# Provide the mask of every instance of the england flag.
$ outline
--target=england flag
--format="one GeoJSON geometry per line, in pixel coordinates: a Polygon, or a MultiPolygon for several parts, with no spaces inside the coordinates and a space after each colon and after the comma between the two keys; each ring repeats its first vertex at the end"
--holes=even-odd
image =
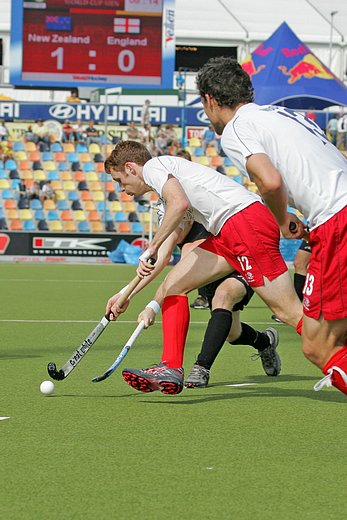
{"type": "Polygon", "coordinates": [[[116,33],[139,34],[141,28],[140,23],[140,19],[138,18],[122,18],[116,17],[118,18],[114,18],[114,32],[116,33]]]}

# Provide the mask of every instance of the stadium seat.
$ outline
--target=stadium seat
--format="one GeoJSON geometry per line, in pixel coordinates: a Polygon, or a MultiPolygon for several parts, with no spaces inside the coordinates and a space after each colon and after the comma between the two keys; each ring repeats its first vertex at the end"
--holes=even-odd
{"type": "Polygon", "coordinates": [[[123,205],[123,209],[124,211],[129,213],[132,212],[136,212],[136,203],[134,201],[130,201],[128,202],[124,202],[123,205]]]}
{"type": "Polygon", "coordinates": [[[193,157],[193,161],[197,163],[205,166],[209,166],[210,164],[210,163],[209,159],[205,156],[201,156],[197,157],[193,157]]]}
{"type": "Polygon", "coordinates": [[[76,189],[76,185],[74,181],[64,181],[63,184],[63,189],[66,191],[75,191],[76,189]]]}
{"type": "Polygon", "coordinates": [[[59,220],[59,214],[57,210],[48,210],[47,216],[47,220],[50,221],[59,220]]]}
{"type": "Polygon", "coordinates": [[[95,181],[99,181],[99,179],[97,173],[94,171],[90,171],[86,173],[86,180],[89,182],[95,181]]]}
{"type": "Polygon", "coordinates": [[[117,222],[116,228],[117,232],[122,233],[131,233],[131,226],[129,222],[119,222],[118,224],[117,222]]]}
{"type": "Polygon", "coordinates": [[[14,199],[14,197],[11,189],[3,189],[2,192],[2,197],[3,201],[5,199],[14,199]]]}
{"type": "Polygon", "coordinates": [[[82,181],[86,181],[86,178],[85,173],[80,170],[79,170],[74,173],[74,180],[77,182],[82,181]]]}
{"type": "Polygon", "coordinates": [[[16,201],[12,198],[10,199],[8,199],[4,200],[3,205],[4,209],[16,209],[16,201]]]}
{"type": "Polygon", "coordinates": [[[144,228],[142,223],[140,222],[134,222],[131,224],[132,232],[134,233],[138,233],[142,234],[144,232],[144,228]]]}
{"type": "Polygon", "coordinates": [[[34,221],[32,220],[25,220],[23,224],[23,230],[26,231],[36,231],[36,226],[34,221]]]}
{"type": "Polygon", "coordinates": [[[223,165],[224,164],[223,159],[219,156],[212,156],[211,159],[210,166],[214,168],[216,168],[223,165]]]}
{"type": "Polygon", "coordinates": [[[102,184],[98,181],[93,181],[89,183],[89,187],[91,191],[102,191],[103,189],[103,188],[102,184]]]}
{"type": "Polygon", "coordinates": [[[69,142],[63,144],[63,151],[66,153],[71,153],[75,152],[75,145],[73,143],[69,142]]]}
{"type": "Polygon", "coordinates": [[[37,221],[37,229],[43,231],[47,231],[49,230],[48,225],[45,219],[44,219],[37,221]]]}
{"type": "Polygon", "coordinates": [[[19,220],[19,211],[16,209],[10,209],[6,211],[6,217],[8,220],[12,220],[17,219],[19,220]]]}
{"type": "Polygon", "coordinates": [[[107,197],[108,201],[118,201],[118,197],[116,192],[114,191],[110,192],[109,192],[107,197]]]}
{"type": "Polygon", "coordinates": [[[60,178],[59,174],[55,171],[49,171],[47,174],[47,179],[52,181],[55,180],[60,180],[60,178]]]}
{"type": "Polygon", "coordinates": [[[51,152],[61,152],[63,149],[61,143],[58,141],[54,142],[51,146],[51,152]]]}
{"type": "Polygon", "coordinates": [[[91,231],[95,233],[97,233],[104,232],[104,226],[102,222],[98,221],[91,221],[91,231]]]}
{"type": "Polygon", "coordinates": [[[61,190],[55,190],[56,201],[62,200],[66,200],[66,195],[65,191],[61,190]]]}
{"type": "Polygon", "coordinates": [[[20,220],[32,220],[33,216],[31,210],[29,209],[20,209],[19,212],[19,216],[20,220]]]}
{"type": "Polygon", "coordinates": [[[35,162],[41,162],[41,155],[39,151],[35,150],[36,151],[29,152],[28,157],[28,159],[34,163],[35,162]]]}
{"type": "Polygon", "coordinates": [[[37,170],[33,172],[33,179],[38,182],[43,180],[47,180],[47,176],[45,172],[42,170],[37,170]]]}
{"type": "Polygon", "coordinates": [[[16,178],[11,180],[11,189],[15,191],[17,191],[19,189],[20,179],[18,178],[16,178]]]}
{"type": "Polygon", "coordinates": [[[235,177],[233,176],[238,176],[241,174],[236,166],[229,166],[225,168],[226,172],[227,175],[230,176],[235,177]]]}
{"type": "Polygon", "coordinates": [[[90,232],[90,226],[88,222],[86,221],[80,221],[82,222],[78,222],[78,231],[81,232],[90,232]]]}
{"type": "Polygon", "coordinates": [[[0,179],[7,179],[8,177],[4,169],[0,169],[0,179]]]}
{"type": "Polygon", "coordinates": [[[84,152],[79,154],[79,160],[80,162],[85,164],[86,163],[90,163],[95,164],[91,162],[93,161],[92,160],[90,154],[88,152],[84,152]]]}
{"type": "Polygon", "coordinates": [[[124,191],[121,191],[119,195],[119,197],[120,201],[125,202],[131,202],[133,201],[133,197],[129,195],[124,191]]]}
{"type": "Polygon", "coordinates": [[[105,226],[105,230],[108,232],[114,232],[115,230],[115,224],[113,220],[107,220],[105,226]]]}
{"type": "Polygon", "coordinates": [[[16,161],[28,160],[28,157],[26,152],[24,151],[17,151],[19,152],[15,152],[14,156],[16,161]]]}
{"type": "Polygon", "coordinates": [[[225,167],[232,166],[233,166],[233,164],[232,160],[228,157],[224,157],[224,165],[225,167]]]}
{"type": "MultiPolygon", "coordinates": [[[[79,200],[80,196],[79,198],[79,193],[76,191],[69,191],[68,194],[68,200],[72,201],[76,201],[79,200]]],[[[83,191],[82,193],[84,193],[83,191]]]]}
{"type": "Polygon", "coordinates": [[[59,163],[62,162],[66,162],[67,160],[65,153],[61,151],[57,151],[59,152],[56,152],[54,158],[55,162],[59,163]]]}
{"type": "Polygon", "coordinates": [[[61,222],[59,221],[61,220],[51,220],[53,221],[49,221],[48,224],[49,230],[52,232],[58,232],[63,231],[63,227],[61,222]]]}
{"type": "Polygon", "coordinates": [[[63,185],[61,181],[59,180],[52,180],[51,182],[51,186],[54,191],[58,191],[63,190],[63,185]]]}
{"type": "Polygon", "coordinates": [[[100,221],[100,215],[98,211],[94,210],[88,213],[88,220],[91,222],[95,222],[100,221]]]}
{"type": "Polygon", "coordinates": [[[123,211],[117,211],[115,215],[115,222],[126,222],[128,221],[127,217],[123,211]]]}
{"type": "Polygon", "coordinates": [[[98,201],[103,201],[105,200],[105,196],[103,192],[101,191],[94,191],[92,192],[93,200],[97,202],[98,201]]]}
{"type": "Polygon", "coordinates": [[[95,171],[99,173],[103,173],[105,172],[104,167],[104,163],[100,163],[102,162],[98,163],[95,163],[95,171]]]}
{"type": "Polygon", "coordinates": [[[55,171],[57,169],[54,161],[45,161],[44,160],[43,165],[44,170],[49,171],[55,171]]]}
{"type": "Polygon", "coordinates": [[[94,211],[96,210],[96,206],[94,201],[92,200],[88,200],[84,202],[84,210],[87,211],[94,211]]]}
{"type": "Polygon", "coordinates": [[[109,206],[108,202],[104,200],[105,201],[97,201],[96,205],[96,209],[99,211],[105,211],[105,209],[109,210],[109,206]]]}
{"type": "Polygon", "coordinates": [[[101,150],[99,145],[96,143],[91,143],[89,146],[89,150],[88,150],[90,154],[100,154],[101,150]]]}
{"type": "Polygon", "coordinates": [[[41,201],[38,199],[32,199],[30,202],[30,206],[32,210],[41,210],[43,207],[41,201]]]}
{"type": "Polygon", "coordinates": [[[76,225],[74,221],[68,220],[70,221],[64,221],[63,224],[63,228],[65,232],[76,232],[77,230],[77,229],[76,225]]]}
{"type": "Polygon", "coordinates": [[[25,143],[24,148],[25,146],[25,151],[30,152],[36,151],[37,150],[36,148],[36,144],[34,142],[30,141],[29,141],[25,143]]]}
{"type": "Polygon", "coordinates": [[[23,227],[22,226],[22,222],[18,219],[14,219],[10,221],[9,225],[9,229],[12,231],[22,231],[23,227]]]}
{"type": "Polygon", "coordinates": [[[76,146],[76,152],[81,153],[88,153],[88,149],[86,145],[87,144],[82,143],[78,143],[76,146]]]}
{"type": "Polygon", "coordinates": [[[11,159],[7,159],[4,164],[4,168],[8,170],[10,170],[17,169],[17,165],[15,160],[11,159]]]}
{"type": "Polygon", "coordinates": [[[189,139],[189,146],[194,148],[199,147],[201,147],[201,141],[200,139],[196,137],[193,137],[189,139]]]}
{"type": "Polygon", "coordinates": [[[86,181],[79,181],[77,187],[79,191],[89,191],[88,185],[86,181]]]}
{"type": "Polygon", "coordinates": [[[122,211],[122,204],[118,201],[113,201],[109,203],[109,207],[112,212],[117,212],[122,211]]]}
{"type": "Polygon", "coordinates": [[[61,172],[64,171],[68,171],[70,168],[67,162],[58,162],[57,165],[57,170],[61,172]]]}
{"type": "Polygon", "coordinates": [[[18,167],[20,171],[27,170],[31,169],[30,168],[30,165],[28,161],[26,160],[22,160],[18,161],[18,167]]]}
{"type": "Polygon", "coordinates": [[[80,192],[80,199],[83,201],[92,201],[93,199],[91,194],[88,190],[84,190],[80,192]]]}
{"type": "Polygon", "coordinates": [[[95,172],[96,167],[94,163],[90,162],[84,162],[86,163],[82,163],[82,170],[85,172],[95,172]]]}
{"type": "Polygon", "coordinates": [[[106,156],[110,155],[111,151],[112,151],[113,147],[111,144],[107,143],[108,144],[103,144],[101,148],[102,152],[102,154],[106,156]]]}
{"type": "Polygon", "coordinates": [[[49,161],[53,161],[53,156],[51,152],[49,151],[44,151],[41,153],[41,157],[42,161],[46,162],[49,161]]]}
{"type": "Polygon", "coordinates": [[[41,161],[39,159],[38,161],[34,161],[32,164],[32,165],[31,169],[35,171],[36,170],[43,170],[43,165],[41,161]]]}
{"type": "Polygon", "coordinates": [[[69,154],[68,152],[67,159],[70,163],[74,163],[79,162],[78,154],[75,152],[70,152],[69,154]]]}
{"type": "Polygon", "coordinates": [[[94,162],[97,163],[104,163],[104,159],[101,153],[96,153],[94,156],[94,162]]]}
{"type": "Polygon", "coordinates": [[[56,210],[56,205],[54,201],[50,199],[43,201],[43,206],[44,210],[48,211],[51,210],[56,210]]]}
{"type": "Polygon", "coordinates": [[[25,150],[24,143],[21,141],[14,141],[13,144],[13,149],[15,152],[20,151],[21,151],[25,150]]]}
{"type": "Polygon", "coordinates": [[[0,230],[8,230],[8,226],[7,222],[5,218],[0,218],[0,230]]]}
{"type": "Polygon", "coordinates": [[[83,210],[78,210],[74,212],[74,217],[77,222],[86,221],[87,219],[85,214],[83,210]]]}
{"type": "Polygon", "coordinates": [[[148,212],[146,213],[139,213],[138,215],[140,223],[141,222],[145,223],[149,223],[151,219],[150,213],[148,212]]]}
{"type": "Polygon", "coordinates": [[[60,177],[62,181],[72,181],[73,179],[72,173],[69,171],[61,171],[60,173],[60,177]]]}
{"type": "Polygon", "coordinates": [[[33,171],[30,169],[26,170],[23,170],[20,175],[20,178],[25,181],[28,180],[32,180],[34,178],[33,175],[33,171]]]}
{"type": "Polygon", "coordinates": [[[57,205],[57,209],[61,211],[70,209],[70,207],[66,199],[62,200],[58,200],[56,204],[57,205]]]}
{"type": "Polygon", "coordinates": [[[45,217],[45,212],[41,209],[39,209],[34,212],[34,218],[39,221],[40,220],[45,220],[46,216],[45,217]]]}
{"type": "Polygon", "coordinates": [[[60,216],[61,220],[63,221],[74,220],[74,217],[70,209],[65,210],[61,211],[60,216]]]}
{"type": "Polygon", "coordinates": [[[9,180],[7,178],[3,178],[1,179],[0,180],[0,190],[9,189],[11,188],[9,180]]]}
{"type": "Polygon", "coordinates": [[[217,150],[214,145],[209,145],[206,147],[205,154],[208,157],[215,157],[219,155],[217,150]]]}
{"type": "Polygon", "coordinates": [[[74,212],[75,211],[83,210],[82,205],[80,201],[81,200],[73,200],[71,203],[71,208],[74,212]]]}

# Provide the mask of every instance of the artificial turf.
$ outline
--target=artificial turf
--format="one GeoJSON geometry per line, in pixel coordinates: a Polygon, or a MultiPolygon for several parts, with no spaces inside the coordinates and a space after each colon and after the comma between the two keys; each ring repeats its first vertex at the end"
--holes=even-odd
{"type": "MultiPolygon", "coordinates": [[[[110,326],[67,379],[57,383],[53,396],[42,396],[39,391],[40,382],[48,378],[46,364],[54,360],[60,368],[103,315],[106,301],[135,275],[135,267],[74,265],[0,264],[1,300],[0,328],[1,332],[1,417],[11,417],[0,422],[1,462],[0,466],[1,488],[0,513],[4,520],[106,519],[252,520],[338,520],[346,514],[347,465],[346,432],[346,397],[333,388],[314,393],[313,386],[322,374],[302,356],[299,337],[289,327],[271,322],[271,311],[255,296],[241,317],[261,330],[274,325],[280,332],[279,352],[282,358],[282,374],[275,378],[266,377],[259,361],[251,361],[251,347],[225,345],[212,370],[210,385],[207,389],[187,389],[177,396],[165,396],[159,392],[142,394],[125,385],[120,370],[127,366],[143,367],[159,361],[161,350],[160,314],[157,324],[143,333],[119,369],[106,381],[94,384],[90,379],[108,368],[134,329],[137,314],[152,297],[159,283],[155,281],[134,299],[126,314],[110,326]],[[227,385],[253,383],[245,386],[227,385]]],[[[209,314],[206,310],[191,310],[191,324],[185,353],[185,368],[188,373],[198,351],[209,314]]]]}

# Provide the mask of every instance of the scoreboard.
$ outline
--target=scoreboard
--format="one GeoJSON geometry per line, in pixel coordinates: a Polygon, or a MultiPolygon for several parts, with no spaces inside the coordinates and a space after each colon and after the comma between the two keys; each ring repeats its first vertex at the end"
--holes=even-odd
{"type": "Polygon", "coordinates": [[[107,87],[118,86],[130,88],[172,88],[175,57],[174,22],[174,0],[17,0],[12,2],[10,83],[16,86],[67,88],[82,86],[107,87]]]}

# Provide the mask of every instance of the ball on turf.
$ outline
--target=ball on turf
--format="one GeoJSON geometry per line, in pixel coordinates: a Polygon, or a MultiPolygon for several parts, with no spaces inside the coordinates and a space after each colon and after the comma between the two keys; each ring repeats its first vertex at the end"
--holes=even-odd
{"type": "Polygon", "coordinates": [[[40,385],[40,392],[45,395],[49,395],[53,393],[55,387],[53,382],[48,380],[47,381],[43,381],[40,385]]]}

